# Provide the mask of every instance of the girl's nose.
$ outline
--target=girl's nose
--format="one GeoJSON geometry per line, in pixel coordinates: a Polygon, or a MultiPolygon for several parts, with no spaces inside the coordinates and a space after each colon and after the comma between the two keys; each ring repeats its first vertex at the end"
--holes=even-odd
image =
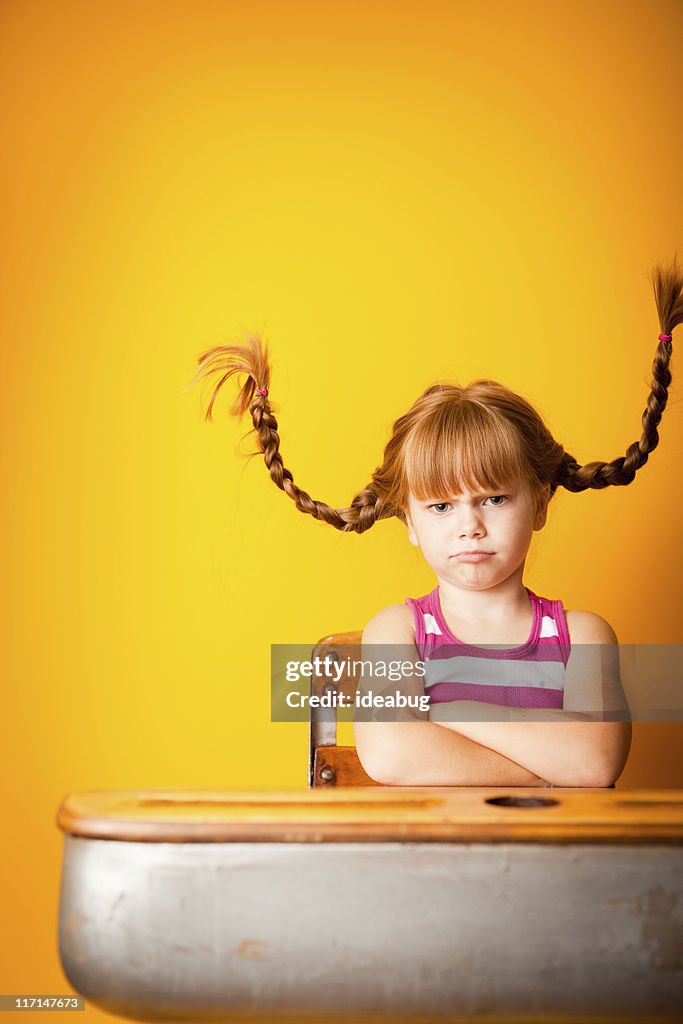
{"type": "Polygon", "coordinates": [[[465,509],[461,510],[460,514],[457,521],[457,531],[460,536],[468,536],[474,534],[481,534],[485,532],[483,521],[482,517],[477,509],[465,509]]]}

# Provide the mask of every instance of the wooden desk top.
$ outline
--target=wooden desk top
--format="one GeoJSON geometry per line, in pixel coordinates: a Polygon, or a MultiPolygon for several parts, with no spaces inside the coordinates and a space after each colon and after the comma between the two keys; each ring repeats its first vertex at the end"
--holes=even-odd
{"type": "Polygon", "coordinates": [[[280,790],[160,789],[80,792],[66,796],[57,813],[57,824],[65,833],[82,837],[141,842],[273,842],[277,843],[364,842],[500,842],[668,844],[683,842],[683,790],[642,789],[636,790],[570,788],[553,790],[518,787],[396,787],[391,786],[280,790]]]}

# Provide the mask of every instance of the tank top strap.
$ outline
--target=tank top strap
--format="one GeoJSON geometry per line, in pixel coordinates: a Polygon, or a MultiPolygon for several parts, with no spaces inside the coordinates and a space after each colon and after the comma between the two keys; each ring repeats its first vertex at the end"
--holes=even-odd
{"type": "Polygon", "coordinates": [[[568,661],[571,646],[568,628],[563,603],[560,599],[551,600],[537,595],[527,588],[532,599],[539,603],[540,613],[540,630],[538,642],[544,646],[553,645],[559,649],[565,668],[568,661]]]}
{"type": "Polygon", "coordinates": [[[430,593],[419,598],[407,598],[404,603],[411,609],[412,613],[415,632],[415,643],[420,657],[424,658],[427,651],[433,644],[434,637],[438,632],[438,627],[431,613],[430,593]]]}

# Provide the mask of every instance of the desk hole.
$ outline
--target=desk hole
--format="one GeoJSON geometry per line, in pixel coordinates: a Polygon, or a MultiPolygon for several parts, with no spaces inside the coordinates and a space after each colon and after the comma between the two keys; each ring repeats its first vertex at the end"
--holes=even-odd
{"type": "Polygon", "coordinates": [[[510,807],[520,807],[524,808],[533,807],[541,807],[557,805],[561,802],[553,798],[539,797],[503,796],[504,797],[488,798],[485,802],[499,806],[510,807]]]}

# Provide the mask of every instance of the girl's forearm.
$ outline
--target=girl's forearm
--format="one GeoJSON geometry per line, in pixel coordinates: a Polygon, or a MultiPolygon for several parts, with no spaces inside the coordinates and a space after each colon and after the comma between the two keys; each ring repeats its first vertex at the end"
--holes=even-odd
{"type": "Polygon", "coordinates": [[[406,722],[372,722],[372,754],[366,754],[367,765],[363,761],[365,769],[374,780],[386,785],[417,786],[505,786],[546,787],[548,783],[530,770],[500,754],[436,723],[421,720],[406,722]]]}
{"type": "MultiPolygon", "coordinates": [[[[571,712],[553,711],[545,712],[550,721],[527,720],[535,713],[526,709],[506,708],[509,721],[469,721],[466,716],[470,713],[479,714],[483,705],[473,701],[471,710],[463,701],[463,720],[438,722],[444,727],[508,758],[520,757],[530,771],[539,771],[557,786],[582,787],[605,787],[611,785],[623,770],[630,744],[630,728],[629,723],[586,721],[586,716],[571,712]]],[[[545,713],[535,710],[536,715],[545,713]]]]}

